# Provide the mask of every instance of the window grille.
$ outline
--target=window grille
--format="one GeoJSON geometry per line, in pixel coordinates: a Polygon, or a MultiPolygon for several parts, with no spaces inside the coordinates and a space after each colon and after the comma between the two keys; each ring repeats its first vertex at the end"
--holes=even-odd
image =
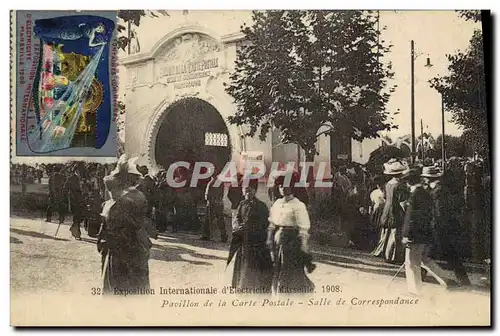
{"type": "Polygon", "coordinates": [[[227,134],[221,133],[213,133],[207,132],[209,133],[205,133],[205,144],[206,146],[227,147],[228,145],[228,138],[227,134]]]}

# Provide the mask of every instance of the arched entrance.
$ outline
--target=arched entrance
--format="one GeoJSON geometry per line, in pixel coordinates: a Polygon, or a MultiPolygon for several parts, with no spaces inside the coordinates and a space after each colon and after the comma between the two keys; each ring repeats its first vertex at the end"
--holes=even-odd
{"type": "Polygon", "coordinates": [[[196,162],[211,162],[217,169],[222,169],[231,157],[231,146],[229,133],[225,122],[215,107],[200,98],[189,97],[176,102],[167,108],[166,115],[161,124],[158,130],[155,145],[155,160],[157,165],[167,169],[172,164],[179,161],[196,162]]]}

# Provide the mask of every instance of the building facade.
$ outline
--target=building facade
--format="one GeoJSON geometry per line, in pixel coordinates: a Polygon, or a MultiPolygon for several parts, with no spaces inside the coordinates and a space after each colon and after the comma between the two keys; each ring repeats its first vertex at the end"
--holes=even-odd
{"type": "MultiPolygon", "coordinates": [[[[237,111],[232,99],[225,91],[225,85],[234,69],[237,51],[245,43],[244,36],[240,31],[241,18],[227,17],[230,12],[190,13],[191,19],[177,12],[161,22],[168,23],[168,28],[158,24],[161,29],[155,29],[153,37],[147,36],[152,42],[138,53],[122,57],[121,64],[125,70],[127,81],[122,85],[127,112],[125,134],[125,152],[132,156],[141,156],[153,171],[167,167],[176,160],[213,162],[218,168],[230,160],[241,163],[246,160],[260,160],[269,168],[272,162],[304,161],[304,153],[293,144],[281,144],[278,132],[271,131],[265,141],[245,136],[247,129],[228,123],[227,118],[237,111]],[[219,23],[226,20],[226,25],[219,23]]],[[[320,136],[317,145],[318,154],[314,163],[325,162],[328,167],[325,178],[331,177],[329,169],[333,157],[347,161],[354,160],[366,162],[368,154],[363,158],[352,154],[353,149],[358,147],[349,140],[340,149],[336,145],[338,141],[327,136],[320,136]],[[332,154],[334,148],[338,149],[332,154]]],[[[143,31],[138,34],[139,38],[149,32],[143,31]]]]}

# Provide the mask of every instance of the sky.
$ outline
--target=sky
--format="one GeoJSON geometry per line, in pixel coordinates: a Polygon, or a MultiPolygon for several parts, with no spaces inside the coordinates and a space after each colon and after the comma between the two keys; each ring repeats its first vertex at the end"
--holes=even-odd
{"type": "MultiPolygon", "coordinates": [[[[388,58],[393,64],[394,78],[392,82],[398,86],[396,90],[392,95],[388,104],[388,110],[393,111],[400,110],[400,114],[394,117],[395,123],[399,125],[399,129],[387,134],[393,139],[410,133],[411,127],[410,117],[411,105],[410,100],[411,94],[410,77],[411,71],[410,42],[414,39],[415,52],[418,56],[414,63],[415,83],[415,118],[417,134],[419,133],[421,118],[424,125],[424,132],[429,132],[436,138],[441,132],[441,95],[429,86],[428,80],[434,77],[447,74],[448,60],[446,54],[455,54],[458,50],[465,51],[473,34],[474,29],[481,29],[480,24],[468,22],[462,19],[453,11],[388,11],[381,12],[380,23],[388,28],[383,33],[383,39],[391,42],[394,46],[388,58]],[[429,68],[425,67],[428,56],[433,66],[429,68]]],[[[459,127],[451,122],[451,114],[445,111],[445,134],[460,135],[462,132],[459,127]]]]}
{"type": "MultiPolygon", "coordinates": [[[[395,112],[399,110],[399,115],[392,115],[399,129],[385,134],[394,139],[405,134],[409,134],[411,129],[410,114],[410,41],[414,39],[415,47],[415,53],[419,55],[415,61],[415,116],[416,130],[420,133],[420,119],[422,119],[425,131],[436,137],[441,133],[441,99],[439,93],[429,86],[428,80],[438,75],[446,74],[448,61],[445,56],[467,48],[474,29],[480,28],[480,24],[468,22],[462,19],[453,11],[380,11],[380,26],[386,26],[381,38],[394,47],[385,59],[392,62],[395,74],[391,84],[398,86],[392,94],[387,107],[388,111],[395,112]],[[425,67],[428,56],[434,66],[430,68],[425,67]]],[[[183,15],[179,12],[172,12],[171,17],[149,18],[144,18],[136,29],[141,45],[141,52],[149,51],[159,39],[175,26],[179,24],[179,18],[183,15]]],[[[226,34],[237,32],[241,23],[250,21],[251,11],[226,11],[222,14],[209,16],[207,12],[201,11],[190,11],[185,20],[195,21],[199,20],[216,31],[226,34]]],[[[462,133],[458,126],[452,123],[450,113],[445,113],[445,128],[447,134],[458,135],[462,133]]]]}

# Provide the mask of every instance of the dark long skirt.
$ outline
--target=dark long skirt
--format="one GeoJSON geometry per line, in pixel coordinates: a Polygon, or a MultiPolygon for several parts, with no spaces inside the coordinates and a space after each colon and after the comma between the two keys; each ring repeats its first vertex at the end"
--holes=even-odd
{"type": "Polygon", "coordinates": [[[382,212],[383,214],[384,205],[382,204],[383,205],[379,205],[373,212],[370,217],[371,225],[376,228],[378,229],[382,229],[383,225],[382,221],[381,223],[382,212]]]}
{"type": "Polygon", "coordinates": [[[275,235],[275,269],[273,281],[273,292],[276,294],[302,294],[314,292],[314,285],[311,280],[307,277],[305,270],[305,265],[304,254],[301,250],[301,243],[297,228],[280,228],[275,235]]]}
{"type": "Polygon", "coordinates": [[[127,295],[140,294],[140,290],[146,290],[150,288],[148,258],[149,260],[149,251],[135,251],[127,253],[118,253],[111,250],[103,254],[102,261],[103,283],[103,294],[117,295],[122,291],[126,291],[127,295]]]}
{"type": "Polygon", "coordinates": [[[379,242],[377,246],[372,253],[374,256],[383,257],[388,262],[394,263],[403,262],[404,258],[404,247],[401,241],[402,239],[400,232],[400,229],[394,228],[382,228],[380,234],[379,242]]]}
{"type": "Polygon", "coordinates": [[[273,266],[270,252],[264,243],[251,246],[242,246],[236,254],[232,282],[232,286],[243,291],[254,294],[262,294],[271,293],[273,273],[273,266]]]}

